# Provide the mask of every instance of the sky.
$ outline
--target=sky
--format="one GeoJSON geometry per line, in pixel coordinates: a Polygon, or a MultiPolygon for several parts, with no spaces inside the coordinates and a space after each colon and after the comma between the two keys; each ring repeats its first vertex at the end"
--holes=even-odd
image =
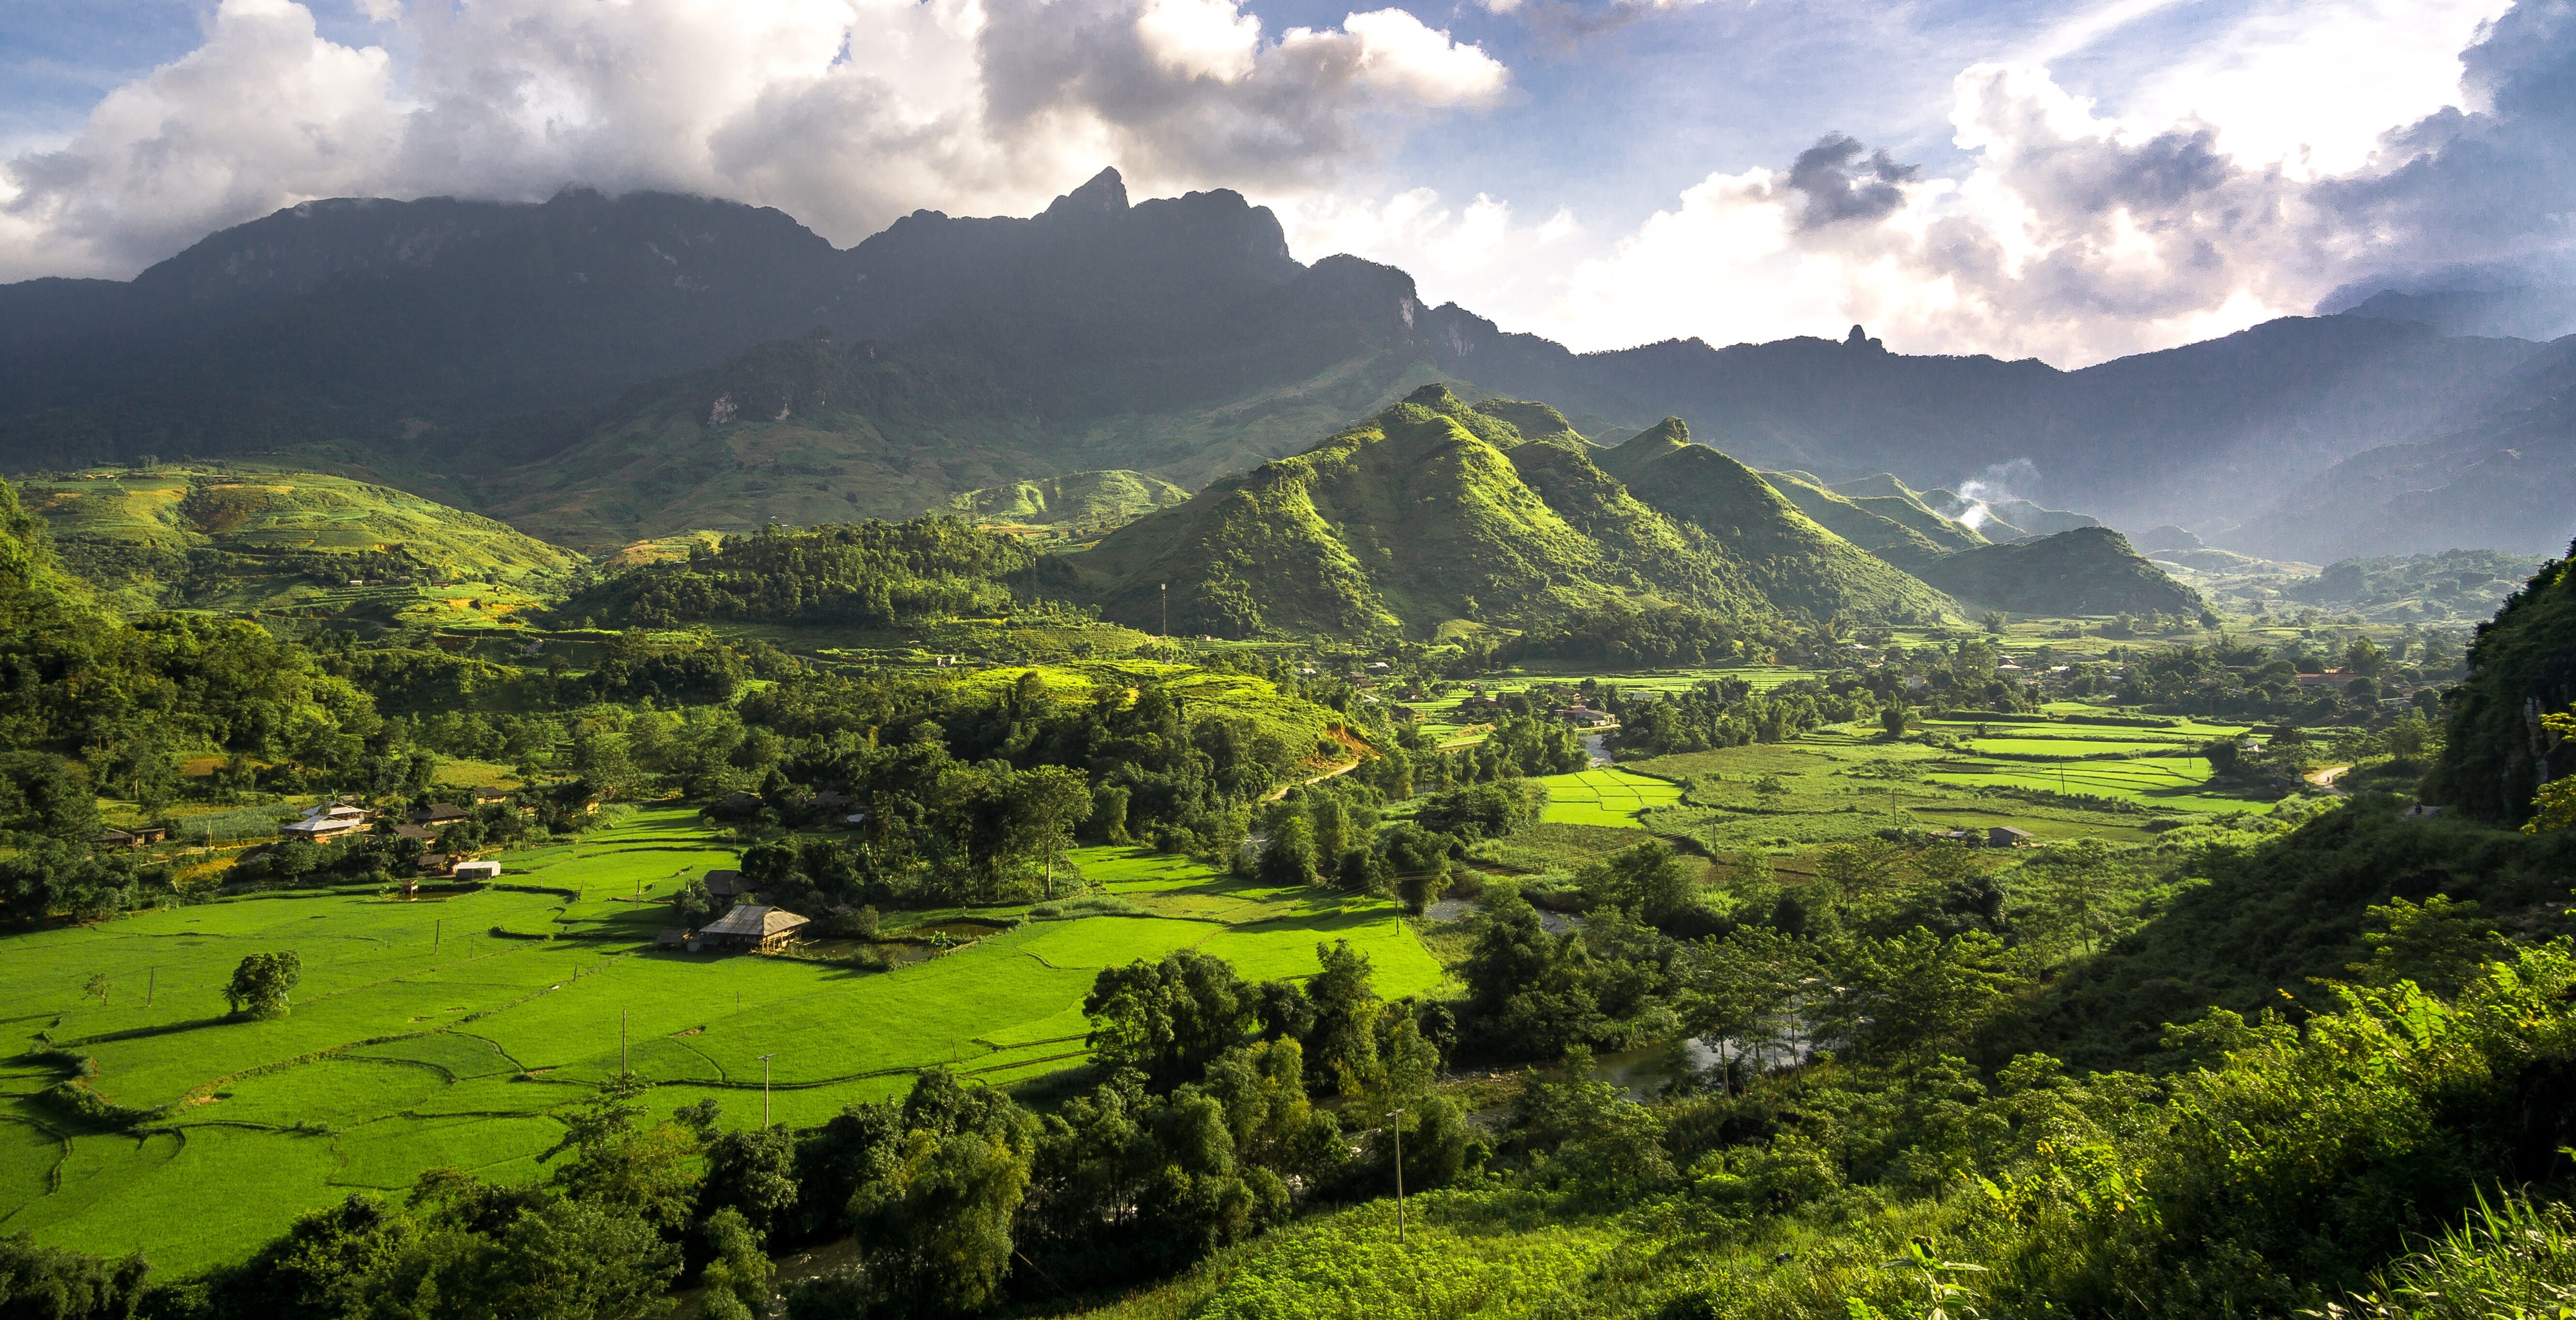
{"type": "Polygon", "coordinates": [[[2569,0],[1456,0],[1368,9],[1316,0],[12,0],[0,5],[0,282],[52,275],[125,278],[217,229],[317,196],[542,198],[568,185],[678,190],[778,207],[845,247],[911,210],[1026,215],[1110,164],[1138,197],[1228,186],[1277,211],[1299,259],[1349,252],[1410,270],[1426,296],[1589,351],[1692,336],[1721,344],[1867,328],[1897,351],[2037,357],[2069,368],[2309,312],[2344,289],[2487,286],[2563,279],[2576,206],[2576,16],[2569,0]]]}

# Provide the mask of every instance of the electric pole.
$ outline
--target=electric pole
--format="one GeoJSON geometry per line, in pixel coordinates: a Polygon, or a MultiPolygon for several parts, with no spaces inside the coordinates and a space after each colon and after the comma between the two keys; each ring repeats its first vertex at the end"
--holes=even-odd
{"type": "Polygon", "coordinates": [[[1394,1133],[1395,1159],[1395,1180],[1397,1199],[1397,1222],[1399,1247],[1404,1246],[1406,1242],[1401,1149],[1401,1119],[1405,1112],[1401,1107],[1390,1111],[1389,1121],[1394,1133]]]}
{"type": "Polygon", "coordinates": [[[1158,584],[1161,603],[1160,626],[1159,631],[1164,640],[1168,641],[1168,583],[1158,584]]]}
{"type": "Polygon", "coordinates": [[[147,1008],[151,1007],[157,983],[157,966],[147,970],[147,1008]]]}
{"type": "Polygon", "coordinates": [[[621,1053],[621,1078],[630,1075],[628,1059],[628,1024],[629,1010],[621,1009],[620,1049],[621,1053]]]}
{"type": "Polygon", "coordinates": [[[764,1130],[771,1125],[771,1106],[770,1095],[771,1073],[771,1061],[775,1056],[775,1052],[759,1056],[764,1065],[763,1099],[764,1109],[764,1117],[763,1126],[764,1130]]]}

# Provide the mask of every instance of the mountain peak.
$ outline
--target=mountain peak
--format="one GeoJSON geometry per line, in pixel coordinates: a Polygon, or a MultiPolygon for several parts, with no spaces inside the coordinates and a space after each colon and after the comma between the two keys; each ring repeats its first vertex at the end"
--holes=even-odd
{"type": "Polygon", "coordinates": [[[1125,212],[1131,205],[1121,174],[1113,167],[1107,167],[1081,186],[1058,198],[1041,214],[1045,217],[1056,218],[1083,215],[1112,215],[1125,212]]]}

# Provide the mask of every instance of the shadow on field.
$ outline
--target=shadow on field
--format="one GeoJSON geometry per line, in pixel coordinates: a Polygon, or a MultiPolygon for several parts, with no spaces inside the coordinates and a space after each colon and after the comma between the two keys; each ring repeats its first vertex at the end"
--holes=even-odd
{"type": "Polygon", "coordinates": [[[217,1015],[87,1036],[68,1043],[83,1045],[107,1044],[160,1037],[222,1023],[228,1020],[227,1015],[217,1015]]]}

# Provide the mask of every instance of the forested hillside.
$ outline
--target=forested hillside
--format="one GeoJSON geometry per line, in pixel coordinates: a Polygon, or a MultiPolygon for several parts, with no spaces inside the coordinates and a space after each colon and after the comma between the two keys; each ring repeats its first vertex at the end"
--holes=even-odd
{"type": "Polygon", "coordinates": [[[588,625],[628,627],[710,622],[878,626],[1008,612],[1016,599],[1035,600],[1045,591],[1070,588],[1074,575],[1058,561],[1043,558],[1017,537],[979,529],[954,517],[925,517],[907,522],[830,525],[795,532],[773,527],[723,538],[720,545],[693,544],[685,559],[638,567],[569,598],[555,612],[588,625]]]}
{"type": "Polygon", "coordinates": [[[2134,613],[2196,615],[2205,607],[2201,597],[2136,553],[2120,533],[2097,526],[1960,551],[1912,566],[1915,576],[1975,606],[2023,613],[2057,615],[2134,613]]]}
{"type": "Polygon", "coordinates": [[[1208,487],[1187,503],[1123,527],[1074,563],[1108,616],[1143,626],[1158,625],[1168,589],[1173,629],[1235,637],[1307,632],[1424,637],[1452,623],[1524,626],[1567,619],[1615,603],[1685,607],[1742,626],[1773,613],[1906,619],[1939,617],[1947,602],[1806,519],[1738,465],[1710,452],[1750,484],[1747,502],[1714,529],[1657,512],[1593,461],[1599,450],[1573,433],[1553,408],[1516,402],[1473,408],[1435,385],[1306,452],[1208,487]],[[1550,429],[1533,437],[1505,417],[1550,429]]]}

